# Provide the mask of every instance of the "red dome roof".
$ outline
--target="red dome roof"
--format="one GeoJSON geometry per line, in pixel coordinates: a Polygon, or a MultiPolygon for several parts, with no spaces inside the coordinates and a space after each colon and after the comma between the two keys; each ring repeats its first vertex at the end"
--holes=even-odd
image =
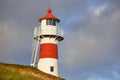
{"type": "Polygon", "coordinates": [[[39,22],[41,22],[41,20],[46,19],[53,19],[57,21],[58,22],[59,22],[61,21],[52,14],[52,9],[51,11],[50,6],[47,11],[47,14],[41,18],[40,17],[39,22]]]}

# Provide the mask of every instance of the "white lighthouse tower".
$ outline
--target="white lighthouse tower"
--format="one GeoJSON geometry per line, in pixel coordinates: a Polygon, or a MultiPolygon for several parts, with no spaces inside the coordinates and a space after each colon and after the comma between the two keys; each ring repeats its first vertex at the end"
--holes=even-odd
{"type": "Polygon", "coordinates": [[[39,42],[40,43],[39,58],[39,60],[37,64],[37,68],[42,71],[49,74],[53,75],[58,76],[58,51],[57,46],[58,42],[63,40],[64,39],[63,36],[63,31],[58,25],[58,24],[60,21],[59,19],[55,17],[52,13],[52,11],[49,6],[46,16],[45,14],[42,18],[39,19],[40,24],[39,28],[36,27],[34,31],[34,38],[36,42],[34,44],[36,45],[32,55],[33,56],[31,62],[31,66],[34,66],[35,64],[36,57],[38,46],[39,42]]]}

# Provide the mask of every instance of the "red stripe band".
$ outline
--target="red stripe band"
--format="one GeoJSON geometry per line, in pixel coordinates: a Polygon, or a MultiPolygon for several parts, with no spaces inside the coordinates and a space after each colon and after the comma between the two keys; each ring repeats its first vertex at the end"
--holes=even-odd
{"type": "Polygon", "coordinates": [[[57,46],[56,44],[47,43],[45,44],[41,44],[40,47],[40,58],[54,58],[58,59],[58,55],[57,51],[58,53],[57,46]]]}

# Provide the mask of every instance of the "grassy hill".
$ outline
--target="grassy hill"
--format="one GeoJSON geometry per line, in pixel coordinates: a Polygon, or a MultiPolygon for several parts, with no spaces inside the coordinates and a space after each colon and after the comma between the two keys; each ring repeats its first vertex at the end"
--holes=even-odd
{"type": "Polygon", "coordinates": [[[0,80],[65,80],[63,79],[58,77],[52,76],[54,75],[47,74],[41,71],[40,71],[37,69],[33,67],[29,66],[20,65],[14,64],[10,64],[0,63],[0,80]]]}

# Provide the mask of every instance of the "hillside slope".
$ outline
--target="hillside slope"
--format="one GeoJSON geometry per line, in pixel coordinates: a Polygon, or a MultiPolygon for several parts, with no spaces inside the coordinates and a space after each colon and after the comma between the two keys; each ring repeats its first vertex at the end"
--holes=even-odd
{"type": "Polygon", "coordinates": [[[54,75],[47,74],[41,71],[40,71],[37,69],[33,67],[20,65],[14,64],[10,64],[0,63],[0,80],[65,80],[63,79],[58,77],[52,76],[54,75]]]}

